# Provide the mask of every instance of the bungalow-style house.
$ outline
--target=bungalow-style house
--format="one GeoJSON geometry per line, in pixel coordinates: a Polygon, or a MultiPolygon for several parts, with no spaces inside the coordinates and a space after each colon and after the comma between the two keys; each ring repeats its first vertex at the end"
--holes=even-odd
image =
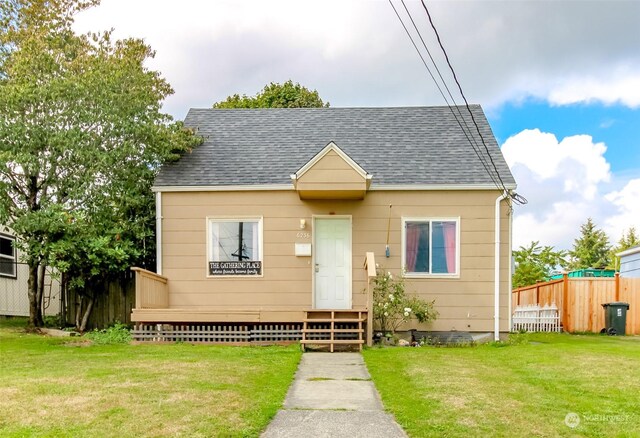
{"type": "MultiPolygon", "coordinates": [[[[16,238],[9,228],[0,226],[0,316],[29,316],[28,281],[28,270],[26,264],[20,263],[22,253],[16,246],[16,238]]],[[[57,315],[60,311],[60,283],[48,274],[43,284],[44,290],[42,310],[43,315],[57,315]]]]}
{"type": "Polygon", "coordinates": [[[371,289],[367,286],[377,267],[396,275],[405,272],[407,291],[434,302],[440,317],[427,328],[411,322],[405,329],[499,334],[510,330],[511,226],[509,192],[517,187],[480,106],[471,107],[483,139],[479,137],[468,113],[460,124],[449,107],[274,109],[191,109],[184,122],[204,138],[204,143],[175,163],[164,166],[155,182],[157,217],[157,274],[137,269],[137,302],[132,314],[135,339],[259,341],[295,340],[327,344],[371,342],[371,289]]]}

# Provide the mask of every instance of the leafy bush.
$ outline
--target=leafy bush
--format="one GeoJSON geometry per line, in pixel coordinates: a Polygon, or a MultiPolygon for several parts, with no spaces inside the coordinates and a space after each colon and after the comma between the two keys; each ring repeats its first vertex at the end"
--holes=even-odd
{"type": "Polygon", "coordinates": [[[60,315],[46,315],[44,318],[44,327],[61,327],[62,324],[61,319],[62,319],[60,315]]]}
{"type": "Polygon", "coordinates": [[[95,329],[85,335],[95,343],[103,345],[110,344],[126,344],[130,342],[132,338],[129,328],[124,324],[117,322],[112,326],[101,330],[95,329]]]}
{"type": "Polygon", "coordinates": [[[373,317],[375,322],[383,333],[393,333],[403,324],[414,318],[423,323],[435,320],[439,313],[434,308],[434,301],[425,301],[415,296],[409,297],[406,293],[404,279],[402,276],[393,277],[391,273],[378,270],[376,277],[372,278],[373,292],[373,304],[374,308],[373,317]]]}

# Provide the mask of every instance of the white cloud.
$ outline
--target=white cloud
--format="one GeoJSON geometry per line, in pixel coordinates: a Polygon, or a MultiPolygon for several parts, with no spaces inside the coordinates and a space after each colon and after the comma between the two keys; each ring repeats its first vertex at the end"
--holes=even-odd
{"type": "Polygon", "coordinates": [[[600,102],[608,105],[615,104],[621,104],[632,108],[636,108],[640,107],[640,72],[636,71],[625,74],[604,75],[600,77],[589,76],[575,77],[562,81],[563,83],[551,89],[548,95],[548,99],[552,104],[561,105],[584,103],[600,102]]]}
{"type": "Polygon", "coordinates": [[[604,119],[599,125],[600,128],[602,129],[606,129],[610,128],[616,124],[616,120],[615,119],[607,118],[608,119],[604,119]]]}
{"type": "MultiPolygon", "coordinates": [[[[101,6],[78,15],[76,28],[82,31],[115,28],[117,37],[143,37],[158,53],[150,66],[161,71],[176,90],[176,95],[168,99],[164,109],[181,118],[189,107],[208,105],[233,93],[255,93],[267,83],[291,78],[319,91],[322,97],[336,106],[432,105],[444,103],[387,2],[351,1],[238,0],[224,1],[181,0],[177,6],[175,2],[152,0],[102,0],[101,6]]],[[[638,107],[640,103],[640,35],[637,31],[640,2],[550,2],[528,1],[508,2],[491,0],[480,2],[430,1],[429,8],[469,100],[483,105],[489,111],[507,102],[534,96],[558,104],[598,101],[638,107]]],[[[446,77],[448,72],[420,2],[408,2],[408,7],[446,77]]]]}
{"type": "Polygon", "coordinates": [[[568,137],[559,142],[553,134],[541,132],[537,129],[523,131],[507,139],[503,145],[502,150],[509,165],[513,167],[519,164],[525,166],[533,173],[538,181],[555,179],[563,183],[557,187],[564,192],[589,200],[596,196],[598,184],[610,181],[610,166],[604,157],[606,150],[604,143],[593,143],[592,137],[588,135],[580,135],[568,137]]]}
{"type": "Polygon", "coordinates": [[[177,92],[166,100],[164,109],[180,119],[190,107],[205,107],[234,93],[254,94],[270,81],[281,82],[291,79],[319,92],[322,98],[335,104],[335,99],[342,99],[342,105],[358,105],[376,95],[383,104],[386,96],[403,96],[398,90],[423,79],[423,72],[418,68],[409,71],[397,68],[393,56],[405,55],[405,60],[415,64],[408,41],[392,38],[380,28],[388,29],[393,22],[386,4],[368,4],[359,2],[274,0],[270,1],[222,1],[182,0],[177,8],[173,2],[152,0],[103,0],[100,6],[81,13],[76,20],[75,29],[80,32],[115,27],[115,38],[142,37],[157,53],[148,66],[161,72],[177,92]]]}
{"type": "Polygon", "coordinates": [[[605,157],[606,147],[603,143],[594,143],[589,135],[570,136],[558,141],[555,135],[535,129],[523,131],[505,141],[502,150],[518,183],[518,191],[530,201],[526,206],[516,206],[513,224],[513,246],[517,247],[528,244],[531,240],[538,240],[544,245],[551,245],[564,249],[571,248],[573,241],[578,235],[580,226],[591,216],[597,225],[607,232],[612,242],[617,241],[624,230],[634,225],[640,229],[640,179],[632,180],[619,191],[606,191],[611,178],[610,167],[605,157]]]}
{"type": "Polygon", "coordinates": [[[532,241],[539,241],[541,245],[551,245],[563,250],[571,248],[573,241],[577,236],[580,225],[586,221],[590,209],[588,203],[567,201],[560,201],[552,204],[541,214],[524,211],[536,209],[532,204],[528,207],[516,207],[516,213],[513,223],[513,248],[525,246],[532,241]]]}
{"type": "Polygon", "coordinates": [[[605,230],[612,234],[613,241],[618,241],[623,231],[627,232],[630,227],[634,226],[636,231],[640,231],[640,179],[632,179],[619,191],[614,191],[606,195],[606,199],[616,207],[616,212],[605,220],[605,230]]]}

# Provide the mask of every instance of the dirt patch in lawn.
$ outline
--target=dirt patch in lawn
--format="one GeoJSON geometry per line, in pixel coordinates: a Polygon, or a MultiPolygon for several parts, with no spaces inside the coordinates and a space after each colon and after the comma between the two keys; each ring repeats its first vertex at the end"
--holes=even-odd
{"type": "Polygon", "coordinates": [[[94,344],[93,343],[93,342],[89,340],[80,340],[76,341],[72,341],[63,343],[62,345],[66,347],[88,347],[94,344]]]}

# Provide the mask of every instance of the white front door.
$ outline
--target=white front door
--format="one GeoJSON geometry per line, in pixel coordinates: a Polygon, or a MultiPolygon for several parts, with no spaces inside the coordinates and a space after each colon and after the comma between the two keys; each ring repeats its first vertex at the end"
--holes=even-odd
{"type": "Polygon", "coordinates": [[[351,309],[351,222],[349,218],[315,218],[314,225],[315,243],[314,247],[315,289],[315,309],[351,309]]]}

